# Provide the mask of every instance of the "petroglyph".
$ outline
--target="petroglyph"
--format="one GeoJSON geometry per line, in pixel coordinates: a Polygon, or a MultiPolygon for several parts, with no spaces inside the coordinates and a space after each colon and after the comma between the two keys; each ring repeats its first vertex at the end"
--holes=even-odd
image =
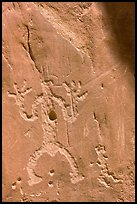
{"type": "Polygon", "coordinates": [[[16,182],[14,182],[11,187],[12,187],[12,190],[16,190],[17,186],[16,187],[16,182]]]}
{"type": "Polygon", "coordinates": [[[14,2],[2,3],[2,59],[3,65],[2,72],[2,141],[3,150],[2,161],[3,165],[2,198],[3,202],[75,202],[97,202],[134,201],[134,157],[135,153],[134,142],[135,125],[134,83],[135,76],[134,69],[134,30],[130,27],[134,27],[134,3],[76,2],[14,2]],[[125,37],[121,37],[122,30],[125,37]],[[128,164],[131,169],[127,168],[128,164]]]}
{"type": "Polygon", "coordinates": [[[70,101],[70,112],[71,120],[68,121],[70,122],[74,122],[76,119],[78,115],[78,113],[77,106],[78,102],[82,101],[86,98],[88,93],[86,92],[85,92],[81,94],[80,95],[81,89],[81,84],[80,80],[76,86],[75,80],[74,82],[73,80],[70,84],[70,86],[67,82],[63,83],[63,85],[66,90],[68,97],[69,95],[70,101]]]}
{"type": "Polygon", "coordinates": [[[28,194],[25,192],[24,191],[22,187],[21,186],[19,190],[20,190],[21,197],[20,201],[23,202],[33,202],[33,198],[37,197],[41,197],[43,195],[47,193],[45,191],[41,191],[36,193],[32,192],[28,194]]]}
{"type": "Polygon", "coordinates": [[[97,125],[98,137],[100,142],[102,142],[101,132],[100,125],[100,124],[96,116],[95,112],[93,112],[93,118],[97,125]]]}
{"type": "Polygon", "coordinates": [[[49,181],[48,185],[51,189],[54,185],[53,184],[53,181],[49,181]]]}
{"type": "Polygon", "coordinates": [[[20,200],[20,202],[32,202],[32,199],[28,198],[30,197],[24,194],[20,200]]]}
{"type": "Polygon", "coordinates": [[[17,88],[17,83],[14,83],[14,88],[16,93],[12,93],[8,92],[8,96],[11,97],[13,97],[15,100],[18,107],[19,105],[19,111],[20,115],[25,121],[29,121],[33,122],[34,121],[38,118],[37,107],[39,103],[40,97],[39,97],[35,99],[33,104],[32,105],[32,115],[28,115],[25,110],[24,105],[24,99],[25,95],[26,95],[32,91],[32,88],[26,88],[26,82],[24,79],[24,84],[21,90],[19,90],[18,86],[17,88]]]}
{"type": "Polygon", "coordinates": [[[54,171],[53,169],[49,171],[49,175],[52,176],[53,176],[55,172],[54,171]]]}
{"type": "Polygon", "coordinates": [[[90,162],[89,166],[92,167],[93,167],[94,163],[95,162],[90,162]]]}
{"type": "Polygon", "coordinates": [[[106,188],[110,188],[110,187],[112,188],[113,183],[121,183],[123,180],[121,178],[117,178],[113,172],[110,172],[108,166],[107,161],[108,157],[104,154],[106,153],[105,146],[104,146],[100,144],[99,145],[95,147],[96,154],[98,155],[98,159],[96,163],[101,169],[101,172],[99,178],[98,176],[98,181],[106,187],[106,188]]]}
{"type": "Polygon", "coordinates": [[[54,84],[52,80],[41,81],[42,94],[36,96],[34,101],[32,105],[32,114],[28,115],[25,110],[24,103],[24,99],[25,95],[31,92],[33,88],[26,88],[26,82],[24,79],[24,84],[20,91],[16,83],[14,84],[14,88],[16,93],[12,93],[8,92],[8,96],[15,99],[16,103],[19,107],[19,112],[21,117],[26,121],[32,122],[38,119],[38,106],[41,105],[42,131],[43,129],[43,141],[41,146],[36,150],[30,156],[27,166],[27,170],[30,180],[29,178],[28,184],[31,186],[39,183],[43,180],[40,176],[36,175],[35,170],[34,170],[37,164],[38,159],[45,153],[49,154],[53,158],[56,154],[58,152],[66,158],[70,166],[72,171],[70,174],[71,178],[71,182],[74,184],[84,179],[84,177],[79,172],[75,159],[67,149],[60,143],[56,141],[57,133],[57,124],[58,126],[57,115],[55,109],[54,103],[57,103],[61,108],[64,119],[68,123],[73,123],[76,119],[78,115],[77,103],[84,100],[87,96],[87,92],[80,94],[81,87],[81,83],[78,81],[77,88],[74,80],[70,85],[66,82],[62,83],[67,92],[67,94],[70,98],[70,104],[66,104],[65,100],[60,96],[56,95],[51,88],[54,84]],[[70,111],[67,110],[69,106],[70,111]]]}

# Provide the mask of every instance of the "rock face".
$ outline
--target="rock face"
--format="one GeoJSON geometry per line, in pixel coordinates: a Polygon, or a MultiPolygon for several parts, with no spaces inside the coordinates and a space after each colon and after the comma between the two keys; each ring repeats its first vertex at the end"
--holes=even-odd
{"type": "Polygon", "coordinates": [[[134,3],[106,3],[84,2],[57,2],[29,3],[5,2],[2,7],[2,103],[3,114],[2,119],[3,133],[3,167],[2,171],[3,181],[3,202],[66,201],[134,201],[134,3]]]}

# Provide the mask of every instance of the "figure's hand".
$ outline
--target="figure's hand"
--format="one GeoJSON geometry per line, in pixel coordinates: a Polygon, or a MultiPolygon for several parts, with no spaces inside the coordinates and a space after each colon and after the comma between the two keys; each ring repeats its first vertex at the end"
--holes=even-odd
{"type": "Polygon", "coordinates": [[[64,87],[67,93],[67,95],[73,97],[73,102],[76,103],[74,102],[78,103],[79,101],[83,101],[87,96],[87,92],[81,93],[80,95],[81,89],[81,84],[80,80],[76,85],[75,81],[73,81],[69,84],[66,82],[63,83],[63,87],[64,87]]]}
{"type": "Polygon", "coordinates": [[[26,88],[26,80],[24,80],[23,85],[20,91],[19,87],[18,89],[17,83],[14,83],[13,88],[14,86],[15,92],[16,93],[12,93],[8,91],[8,93],[7,93],[9,97],[13,97],[15,100],[18,106],[22,107],[22,106],[24,102],[24,96],[32,91],[32,88],[26,88]]]}
{"type": "Polygon", "coordinates": [[[13,88],[14,86],[15,92],[16,93],[12,93],[8,91],[8,96],[11,97],[17,98],[18,96],[18,98],[23,97],[27,94],[31,92],[32,90],[32,88],[26,88],[26,80],[23,81],[23,85],[20,91],[17,85],[17,83],[14,83],[13,88]]]}
{"type": "Polygon", "coordinates": [[[72,92],[76,93],[77,96],[80,92],[81,90],[81,82],[79,81],[76,85],[75,81],[73,81],[69,84],[66,82],[63,83],[63,87],[66,89],[67,93],[67,94],[74,93],[72,92]]]}
{"type": "Polygon", "coordinates": [[[30,116],[26,111],[24,105],[24,99],[25,95],[26,95],[32,91],[32,88],[26,88],[27,82],[26,84],[26,80],[24,80],[23,85],[20,89],[18,88],[17,83],[14,83],[13,88],[14,86],[15,92],[16,93],[12,93],[8,92],[8,96],[11,97],[13,97],[15,99],[16,103],[19,107],[19,112],[22,118],[26,121],[36,121],[34,120],[38,119],[38,113],[37,108],[40,103],[41,103],[42,97],[43,96],[38,96],[34,101],[32,105],[32,113],[30,116]]]}

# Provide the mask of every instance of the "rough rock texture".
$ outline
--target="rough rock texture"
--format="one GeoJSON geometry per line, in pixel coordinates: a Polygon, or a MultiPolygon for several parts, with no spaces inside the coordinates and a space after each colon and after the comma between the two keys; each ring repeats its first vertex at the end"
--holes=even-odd
{"type": "Polygon", "coordinates": [[[2,94],[3,114],[2,118],[3,134],[3,202],[22,201],[22,202],[47,201],[134,201],[134,3],[106,3],[84,2],[56,2],[30,3],[4,2],[2,8],[2,94]]]}

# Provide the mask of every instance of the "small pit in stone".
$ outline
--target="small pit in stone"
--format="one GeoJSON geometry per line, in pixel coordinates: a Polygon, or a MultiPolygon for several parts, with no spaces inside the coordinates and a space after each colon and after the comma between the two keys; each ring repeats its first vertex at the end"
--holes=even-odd
{"type": "Polygon", "coordinates": [[[21,177],[18,177],[17,182],[17,183],[21,183],[21,177]]]}
{"type": "Polygon", "coordinates": [[[18,177],[17,181],[21,181],[21,177],[18,177]]]}
{"type": "Polygon", "coordinates": [[[15,190],[16,188],[16,183],[15,181],[12,185],[12,189],[15,190]]]}
{"type": "Polygon", "coordinates": [[[105,88],[104,87],[104,84],[102,82],[101,84],[101,89],[105,88]]]}
{"type": "Polygon", "coordinates": [[[53,121],[57,119],[57,115],[55,111],[53,110],[51,110],[48,115],[49,115],[49,119],[53,121]]]}
{"type": "Polygon", "coordinates": [[[90,162],[90,166],[91,168],[94,164],[94,162],[90,162]]]}
{"type": "Polygon", "coordinates": [[[53,187],[53,181],[49,181],[48,185],[49,187],[53,187]]]}
{"type": "Polygon", "coordinates": [[[52,169],[49,171],[49,175],[52,176],[54,175],[54,169],[52,169]]]}

